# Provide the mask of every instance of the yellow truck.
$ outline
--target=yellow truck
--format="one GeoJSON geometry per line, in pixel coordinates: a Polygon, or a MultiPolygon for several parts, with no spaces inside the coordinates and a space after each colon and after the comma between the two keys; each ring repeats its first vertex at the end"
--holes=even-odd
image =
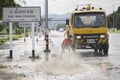
{"type": "Polygon", "coordinates": [[[95,53],[96,55],[96,53],[100,53],[106,56],[108,56],[109,42],[109,37],[108,32],[107,21],[105,12],[102,8],[96,9],[89,4],[88,3],[87,7],[85,7],[79,10],[77,9],[73,11],[71,17],[69,25],[69,32],[68,30],[69,36],[73,37],[71,38],[72,40],[72,48],[73,50],[80,49],[94,49],[95,53]]]}

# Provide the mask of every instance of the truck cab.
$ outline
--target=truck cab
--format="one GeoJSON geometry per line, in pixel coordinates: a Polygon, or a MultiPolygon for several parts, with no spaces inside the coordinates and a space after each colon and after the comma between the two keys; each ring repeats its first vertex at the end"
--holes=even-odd
{"type": "Polygon", "coordinates": [[[72,36],[72,46],[73,50],[80,49],[94,49],[95,53],[99,53],[98,52],[107,56],[108,55],[109,43],[108,30],[106,16],[104,9],[103,11],[102,8],[98,9],[95,9],[89,4],[87,7],[79,10],[76,10],[72,12],[69,27],[70,25],[69,35],[72,36]]]}

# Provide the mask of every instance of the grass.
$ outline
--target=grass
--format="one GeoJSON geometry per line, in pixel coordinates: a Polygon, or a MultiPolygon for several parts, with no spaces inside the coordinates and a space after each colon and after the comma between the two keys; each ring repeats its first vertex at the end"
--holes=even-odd
{"type": "MultiPolygon", "coordinates": [[[[4,43],[9,41],[9,37],[1,37],[0,40],[0,45],[4,44],[4,43]]],[[[23,34],[19,35],[13,35],[12,38],[14,40],[18,40],[18,39],[23,37],[23,34]]]]}
{"type": "Polygon", "coordinates": [[[8,60],[11,60],[11,57],[9,56],[4,57],[8,60]]]}
{"type": "Polygon", "coordinates": [[[33,58],[33,56],[29,56],[30,59],[37,59],[41,59],[40,56],[36,55],[38,56],[36,56],[33,58]]]}
{"type": "Polygon", "coordinates": [[[9,38],[7,37],[3,37],[5,38],[0,38],[0,45],[4,44],[4,43],[9,41],[9,38]]]}
{"type": "Polygon", "coordinates": [[[0,64],[0,68],[6,68],[6,66],[2,64],[0,64]]]}
{"type": "Polygon", "coordinates": [[[13,35],[12,39],[13,37],[13,40],[18,40],[18,39],[23,37],[23,35],[13,35]]]}
{"type": "Polygon", "coordinates": [[[120,30],[114,30],[116,31],[110,30],[108,31],[111,33],[120,33],[120,30]]]}

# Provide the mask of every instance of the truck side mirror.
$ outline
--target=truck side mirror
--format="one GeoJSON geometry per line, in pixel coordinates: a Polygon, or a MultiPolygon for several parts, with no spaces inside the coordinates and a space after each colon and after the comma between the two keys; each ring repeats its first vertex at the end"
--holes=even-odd
{"type": "Polygon", "coordinates": [[[69,25],[69,19],[66,19],[66,25],[69,25]]]}

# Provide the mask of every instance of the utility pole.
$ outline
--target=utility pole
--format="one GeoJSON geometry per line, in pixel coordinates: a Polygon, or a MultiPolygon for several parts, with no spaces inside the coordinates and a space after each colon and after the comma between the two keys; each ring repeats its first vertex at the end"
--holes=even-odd
{"type": "Polygon", "coordinates": [[[113,31],[115,31],[115,27],[114,22],[115,19],[114,14],[114,0],[113,1],[113,31]]]}
{"type": "Polygon", "coordinates": [[[46,50],[45,48],[44,52],[50,52],[49,47],[49,38],[48,25],[48,0],[45,0],[45,34],[46,46],[46,50]]]}
{"type": "MultiPolygon", "coordinates": [[[[26,42],[26,27],[24,27],[24,42],[26,42]]],[[[26,1],[23,0],[22,2],[24,3],[24,6],[26,6],[26,1]]]]}

